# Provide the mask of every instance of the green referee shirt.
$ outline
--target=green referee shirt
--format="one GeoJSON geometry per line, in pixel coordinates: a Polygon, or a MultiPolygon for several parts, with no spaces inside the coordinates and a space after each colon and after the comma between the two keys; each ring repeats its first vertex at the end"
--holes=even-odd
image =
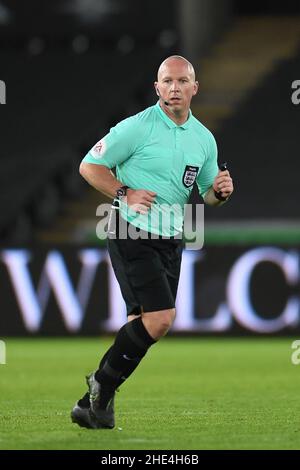
{"type": "Polygon", "coordinates": [[[132,224],[146,231],[167,236],[175,235],[183,230],[184,206],[187,203],[195,181],[202,197],[212,185],[218,171],[216,142],[211,132],[194,117],[190,110],[188,119],[184,124],[178,125],[167,116],[158,103],[139,113],[120,122],[88,152],[82,162],[103,165],[110,169],[116,167],[116,176],[123,184],[133,189],[143,189],[157,193],[155,200],[147,214],[143,215],[135,212],[123,202],[120,208],[122,216],[132,224]],[[163,220],[170,220],[167,224],[163,220]]]}

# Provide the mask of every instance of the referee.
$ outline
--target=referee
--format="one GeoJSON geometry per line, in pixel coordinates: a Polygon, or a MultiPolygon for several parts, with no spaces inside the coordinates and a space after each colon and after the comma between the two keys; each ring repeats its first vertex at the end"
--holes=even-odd
{"type": "Polygon", "coordinates": [[[89,390],[76,404],[71,413],[72,421],[87,428],[113,428],[115,424],[114,413],[115,390],[131,375],[151,346],[167,333],[175,319],[175,303],[180,271],[182,246],[183,211],[175,211],[167,224],[162,222],[170,206],[183,207],[187,202],[195,182],[205,203],[216,207],[225,203],[233,191],[233,183],[228,171],[219,171],[217,163],[217,147],[213,134],[193,116],[190,107],[191,99],[199,91],[192,64],[183,57],[175,55],[167,58],[159,67],[157,80],[154,84],[159,99],[157,103],[141,112],[120,122],[87,153],[80,166],[80,173],[87,182],[100,192],[114,199],[114,207],[119,206],[120,219],[114,236],[108,238],[108,248],[113,268],[127,307],[128,322],[117,333],[114,343],[102,358],[98,369],[86,378],[89,390]],[[122,220],[126,228],[126,237],[118,236],[122,220]],[[129,236],[134,231],[139,234],[138,238],[129,236]],[[116,177],[110,171],[116,167],[116,177]]]}

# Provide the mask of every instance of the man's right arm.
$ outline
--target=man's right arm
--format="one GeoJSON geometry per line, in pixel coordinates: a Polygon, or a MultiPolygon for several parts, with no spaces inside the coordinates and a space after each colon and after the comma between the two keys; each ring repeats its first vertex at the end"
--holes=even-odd
{"type": "Polygon", "coordinates": [[[92,163],[82,162],[80,165],[79,171],[82,177],[93,187],[100,192],[107,196],[111,198],[115,198],[116,192],[119,188],[123,186],[122,182],[118,181],[113,174],[110,169],[103,165],[93,164],[92,163]]]}
{"type": "MultiPolygon", "coordinates": [[[[108,168],[103,165],[94,164],[85,162],[81,162],[79,171],[82,177],[93,187],[108,197],[115,198],[117,189],[123,186],[123,183],[117,180],[109,168],[108,168]]],[[[126,199],[124,197],[126,203],[134,210],[141,213],[146,213],[152,205],[156,195],[154,192],[140,189],[138,190],[128,189],[126,199]]]]}

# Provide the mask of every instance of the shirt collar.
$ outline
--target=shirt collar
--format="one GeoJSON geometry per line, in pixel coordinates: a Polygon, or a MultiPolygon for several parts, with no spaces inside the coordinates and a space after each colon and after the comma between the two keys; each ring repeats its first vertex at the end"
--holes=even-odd
{"type": "Polygon", "coordinates": [[[159,103],[159,101],[158,101],[155,106],[156,109],[162,119],[167,125],[170,129],[176,128],[180,128],[185,129],[189,128],[191,122],[192,112],[193,111],[189,110],[189,114],[188,118],[186,122],[180,125],[177,125],[174,121],[170,119],[166,113],[164,112],[159,103]]]}

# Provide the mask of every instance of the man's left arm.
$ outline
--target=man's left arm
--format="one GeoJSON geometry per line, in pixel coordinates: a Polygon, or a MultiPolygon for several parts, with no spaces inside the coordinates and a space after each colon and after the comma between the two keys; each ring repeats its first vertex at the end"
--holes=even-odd
{"type": "Polygon", "coordinates": [[[208,134],[206,160],[197,178],[197,183],[199,190],[199,192],[206,204],[213,206],[222,206],[228,199],[233,191],[233,183],[228,170],[222,171],[218,169],[218,151],[216,142],[214,136],[210,133],[208,134]]]}

